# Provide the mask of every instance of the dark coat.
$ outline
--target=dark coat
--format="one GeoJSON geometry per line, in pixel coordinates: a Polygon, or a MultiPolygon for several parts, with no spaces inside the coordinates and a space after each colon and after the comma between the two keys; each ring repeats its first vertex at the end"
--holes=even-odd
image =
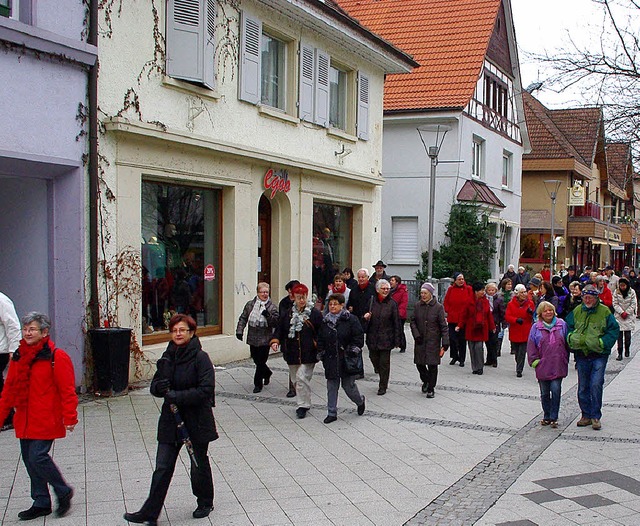
{"type": "Polygon", "coordinates": [[[371,299],[376,296],[375,286],[370,282],[364,290],[357,285],[351,290],[347,304],[347,309],[359,319],[364,329],[367,324],[363,318],[364,314],[370,311],[371,299]]]}
{"type": "Polygon", "coordinates": [[[565,299],[563,305],[562,313],[560,317],[563,319],[566,319],[566,317],[573,309],[582,304],[582,296],[574,296],[570,293],[565,299]]]}
{"type": "Polygon", "coordinates": [[[506,305],[503,296],[497,293],[493,297],[493,307],[492,312],[494,319],[495,325],[498,331],[499,331],[506,326],[505,317],[506,309],[506,305]]]}
{"type": "Polygon", "coordinates": [[[432,299],[427,303],[420,301],[415,305],[413,317],[411,319],[410,326],[413,337],[422,343],[416,343],[414,347],[414,363],[420,365],[440,365],[440,349],[443,347],[448,348],[449,344],[449,333],[443,305],[437,302],[436,298],[432,296],[432,299]]]}
{"type": "Polygon", "coordinates": [[[367,347],[371,350],[390,350],[401,345],[401,334],[402,328],[397,305],[395,301],[389,295],[381,302],[376,295],[372,303],[371,314],[366,330],[367,338],[367,347]]]}
{"type": "Polygon", "coordinates": [[[344,350],[350,346],[355,346],[361,348],[364,346],[364,335],[359,319],[347,311],[343,310],[334,329],[327,321],[326,315],[320,327],[318,335],[318,352],[321,357],[325,371],[325,378],[330,379],[335,379],[340,377],[344,367],[343,363],[344,359],[344,350]]]}
{"type": "Polygon", "coordinates": [[[303,325],[301,331],[296,333],[296,338],[288,338],[291,323],[293,308],[289,308],[285,315],[281,317],[273,337],[270,343],[280,343],[283,356],[288,365],[311,364],[317,363],[317,339],[319,330],[323,319],[322,315],[316,308],[312,308],[309,319],[303,325]]]}
{"type": "MultiPolygon", "coordinates": [[[[153,396],[164,397],[157,391],[157,382],[162,379],[168,378],[170,382],[170,389],[176,392],[176,404],[193,443],[207,443],[218,438],[213,412],[215,383],[215,375],[213,366],[207,353],[203,351],[198,337],[194,336],[185,347],[179,348],[171,341],[161,358],[168,360],[162,362],[165,366],[157,370],[151,383],[150,391],[153,396]]],[[[161,413],[158,424],[157,439],[159,443],[173,443],[181,441],[177,431],[176,421],[166,400],[162,406],[161,413]]]]}
{"type": "MultiPolygon", "coordinates": [[[[278,308],[269,299],[265,305],[267,312],[266,318],[268,325],[265,327],[256,327],[248,326],[246,343],[251,346],[268,346],[279,318],[278,308]]],[[[239,318],[236,330],[236,334],[242,336],[244,329],[248,324],[248,320],[255,303],[258,300],[257,295],[254,299],[247,302],[239,318]]]]}

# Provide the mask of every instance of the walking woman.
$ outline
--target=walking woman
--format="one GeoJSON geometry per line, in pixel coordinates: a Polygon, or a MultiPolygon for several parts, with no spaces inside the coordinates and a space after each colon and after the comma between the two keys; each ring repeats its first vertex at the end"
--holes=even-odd
{"type": "Polygon", "coordinates": [[[317,359],[317,336],[322,320],[322,315],[308,298],[308,287],[303,284],[298,284],[293,287],[294,303],[280,318],[278,326],[270,343],[272,350],[277,351],[280,344],[283,356],[288,365],[290,378],[295,379],[295,389],[297,401],[296,415],[300,419],[304,418],[311,407],[311,388],[310,384],[317,359]]]}
{"type": "Polygon", "coordinates": [[[539,423],[543,426],[549,425],[556,429],[560,404],[562,379],[568,375],[569,349],[566,341],[567,327],[564,321],[556,316],[556,310],[554,305],[546,301],[541,301],[537,308],[538,320],[534,323],[530,332],[527,344],[527,351],[528,363],[534,370],[539,384],[543,411],[543,420],[539,423]]]}
{"type": "Polygon", "coordinates": [[[483,375],[484,355],[484,346],[489,340],[489,334],[496,331],[496,326],[489,302],[485,295],[485,288],[482,282],[473,283],[474,301],[469,304],[466,311],[458,324],[456,330],[464,330],[466,339],[469,345],[469,352],[471,360],[472,374],[483,375]]]}
{"type": "Polygon", "coordinates": [[[345,309],[345,297],[341,294],[333,294],[328,299],[328,312],[324,318],[318,334],[318,354],[323,363],[327,385],[327,405],[328,413],[323,423],[329,424],[337,420],[337,411],[338,391],[341,384],[344,391],[351,400],[356,404],[358,416],[365,412],[365,397],[361,395],[356,384],[357,374],[351,374],[346,370],[345,357],[345,351],[357,348],[361,353],[364,342],[364,335],[361,324],[358,318],[345,309]]]}
{"type": "Polygon", "coordinates": [[[635,322],[637,311],[637,301],[635,291],[631,288],[629,280],[625,276],[619,279],[617,287],[613,294],[613,299],[614,316],[620,327],[620,332],[618,338],[617,347],[618,355],[616,361],[622,361],[623,357],[623,348],[625,357],[630,357],[631,334],[635,327],[635,322]]]}
{"type": "Polygon", "coordinates": [[[460,367],[464,367],[466,356],[466,343],[464,332],[456,328],[463,317],[468,305],[474,301],[474,294],[471,286],[466,284],[463,274],[456,272],[454,275],[454,280],[448,288],[443,301],[443,305],[446,312],[450,338],[450,365],[454,365],[457,361],[460,367]]]}
{"type": "Polygon", "coordinates": [[[515,354],[516,366],[516,376],[521,379],[526,355],[526,349],[529,335],[533,321],[534,306],[533,301],[529,299],[524,285],[519,284],[514,288],[515,295],[511,300],[507,306],[505,314],[505,319],[509,326],[509,337],[511,344],[511,354],[515,354]]]}
{"type": "Polygon", "coordinates": [[[164,399],[158,424],[157,436],[158,444],[155,468],[148,497],[139,511],[124,514],[124,519],[130,522],[155,526],[162,509],[184,438],[179,432],[171,405],[176,406],[191,440],[193,452],[190,468],[191,488],[197,500],[197,507],[191,515],[195,518],[206,518],[213,509],[214,492],[213,479],[208,456],[208,444],[218,438],[213,412],[215,382],[214,369],[208,354],[202,350],[201,344],[196,334],[196,321],[186,314],[175,314],[169,322],[171,341],[157,364],[157,370],[149,388],[152,395],[164,399]]]}
{"type": "Polygon", "coordinates": [[[397,304],[400,318],[401,330],[400,336],[401,338],[400,353],[404,353],[406,350],[406,338],[404,328],[407,317],[408,297],[408,292],[407,287],[402,281],[401,277],[397,275],[392,275],[389,280],[391,288],[390,295],[397,304]]]}
{"type": "Polygon", "coordinates": [[[366,332],[367,336],[366,340],[375,373],[380,375],[378,395],[385,395],[388,388],[390,369],[390,354],[392,349],[401,345],[400,331],[401,333],[400,318],[396,302],[390,297],[390,283],[385,279],[379,279],[375,284],[377,295],[372,299],[370,311],[365,314],[364,318],[368,323],[366,332]]]}
{"type": "Polygon", "coordinates": [[[414,350],[414,361],[422,382],[422,392],[426,394],[426,398],[434,398],[434,390],[437,382],[438,368],[442,357],[449,347],[449,332],[443,306],[437,302],[434,286],[430,283],[425,283],[421,286],[420,295],[420,301],[416,303],[410,325],[411,331],[415,341],[414,350]]]}
{"type": "Polygon", "coordinates": [[[500,288],[496,296],[500,297],[502,305],[500,315],[501,315],[502,323],[500,327],[498,327],[497,350],[497,356],[500,357],[504,338],[505,331],[508,327],[508,324],[505,319],[506,308],[512,297],[514,285],[511,279],[503,279],[500,284],[500,288]]]}
{"type": "Polygon", "coordinates": [[[242,342],[244,329],[248,324],[247,343],[250,347],[251,357],[256,365],[256,370],[254,376],[254,386],[253,393],[258,393],[262,391],[263,385],[269,384],[272,373],[267,364],[269,353],[269,343],[279,319],[278,307],[273,304],[269,296],[270,289],[269,284],[262,282],[257,284],[257,294],[255,298],[247,302],[239,319],[236,330],[236,338],[242,342]]]}

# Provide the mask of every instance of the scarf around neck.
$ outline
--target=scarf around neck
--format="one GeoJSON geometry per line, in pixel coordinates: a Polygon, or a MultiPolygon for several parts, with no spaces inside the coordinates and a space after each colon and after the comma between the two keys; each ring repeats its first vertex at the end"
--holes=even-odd
{"type": "Polygon", "coordinates": [[[249,326],[254,327],[267,327],[268,323],[266,319],[262,314],[262,313],[265,308],[268,301],[264,303],[256,297],[254,305],[252,310],[249,316],[248,321],[249,326]]]}
{"type": "Polygon", "coordinates": [[[344,291],[345,293],[347,287],[345,282],[343,282],[341,287],[339,287],[334,284],[330,285],[331,290],[333,293],[337,293],[344,294],[344,291]]]}
{"type": "Polygon", "coordinates": [[[39,352],[46,347],[50,349],[55,348],[54,342],[50,341],[49,336],[46,336],[35,345],[29,345],[22,339],[18,349],[14,354],[12,367],[15,368],[15,373],[7,377],[2,396],[7,400],[9,407],[22,408],[27,407],[29,394],[31,367],[39,352]]]}
{"type": "Polygon", "coordinates": [[[289,332],[288,335],[289,338],[295,338],[297,332],[300,332],[302,329],[305,321],[309,319],[313,305],[314,304],[308,301],[304,309],[300,312],[298,305],[294,303],[292,307],[292,313],[289,332]]]}
{"type": "Polygon", "coordinates": [[[349,312],[343,308],[338,314],[334,314],[329,312],[325,315],[323,320],[331,329],[335,330],[338,320],[345,320],[349,318],[349,312]]]}

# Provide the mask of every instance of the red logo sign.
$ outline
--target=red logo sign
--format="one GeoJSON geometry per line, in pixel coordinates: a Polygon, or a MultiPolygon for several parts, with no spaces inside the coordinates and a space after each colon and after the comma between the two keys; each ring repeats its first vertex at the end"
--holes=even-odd
{"type": "Polygon", "coordinates": [[[211,281],[215,279],[215,269],[213,265],[209,264],[204,269],[204,280],[207,281],[211,281]]]}
{"type": "Polygon", "coordinates": [[[281,170],[274,172],[274,169],[269,169],[265,174],[263,184],[265,189],[271,189],[270,199],[273,199],[278,191],[286,193],[290,190],[291,184],[288,178],[288,170],[281,170]]]}

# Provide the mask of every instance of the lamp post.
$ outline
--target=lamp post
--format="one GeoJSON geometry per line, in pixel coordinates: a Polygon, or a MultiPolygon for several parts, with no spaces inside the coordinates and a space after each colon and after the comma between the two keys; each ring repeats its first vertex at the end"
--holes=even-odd
{"type": "Polygon", "coordinates": [[[607,254],[607,258],[606,264],[609,265],[611,264],[611,253],[610,238],[611,226],[612,210],[616,207],[613,205],[603,205],[602,208],[605,209],[610,209],[606,217],[606,235],[607,247],[608,251],[607,254]]]}
{"type": "Polygon", "coordinates": [[[428,258],[427,279],[431,282],[433,275],[433,253],[434,235],[435,205],[436,175],[438,162],[438,156],[446,134],[452,127],[442,124],[421,125],[417,129],[421,141],[430,160],[430,182],[429,205],[429,219],[428,242],[428,258]],[[435,145],[427,147],[421,132],[436,132],[435,145]]]}
{"type": "Polygon", "coordinates": [[[559,180],[544,180],[544,186],[551,200],[552,205],[551,210],[551,219],[550,242],[550,269],[551,275],[555,275],[555,210],[557,195],[562,182],[559,180]]]}

